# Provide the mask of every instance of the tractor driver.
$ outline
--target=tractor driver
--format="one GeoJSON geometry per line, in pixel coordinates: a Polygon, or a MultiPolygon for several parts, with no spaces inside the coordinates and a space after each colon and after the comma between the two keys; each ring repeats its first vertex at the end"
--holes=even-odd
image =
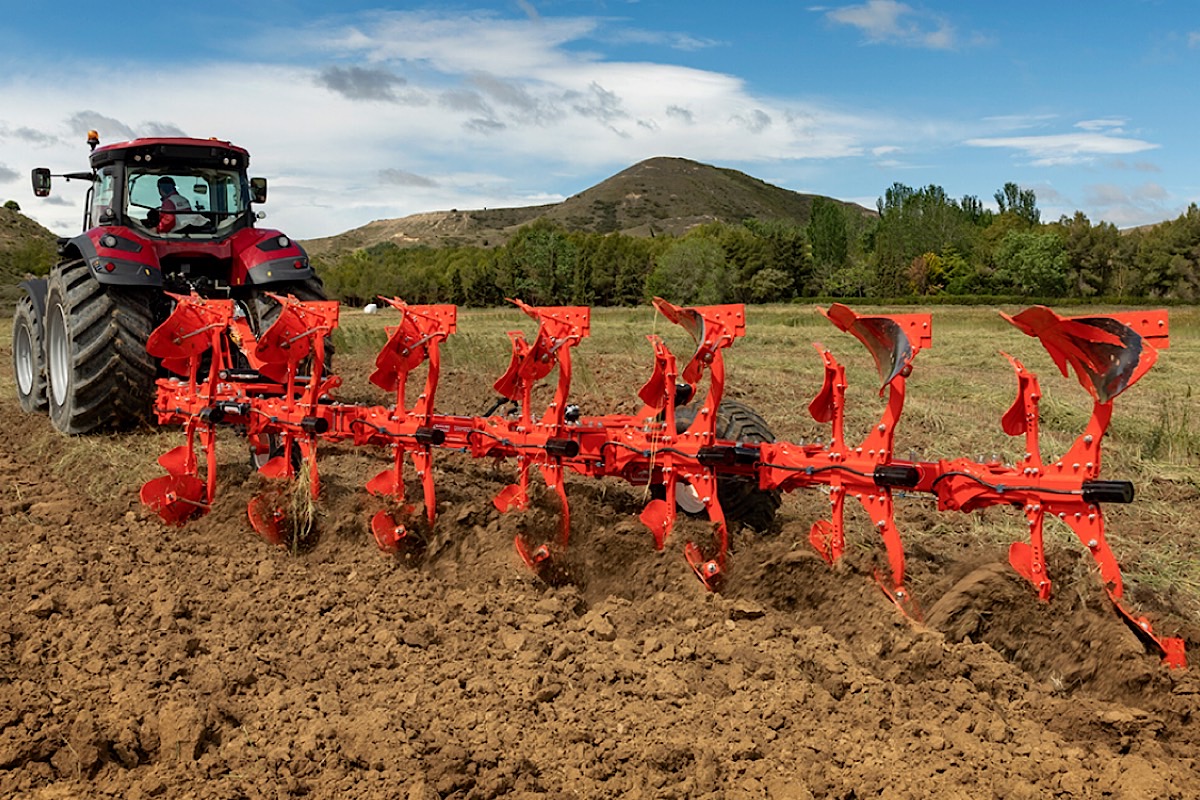
{"type": "Polygon", "coordinates": [[[147,222],[155,226],[158,233],[179,232],[190,226],[203,227],[209,221],[201,215],[189,213],[192,209],[190,202],[178,192],[174,179],[168,175],[158,178],[157,185],[161,199],[161,212],[157,209],[153,210],[147,222]],[[156,223],[153,217],[157,217],[156,223]]]}

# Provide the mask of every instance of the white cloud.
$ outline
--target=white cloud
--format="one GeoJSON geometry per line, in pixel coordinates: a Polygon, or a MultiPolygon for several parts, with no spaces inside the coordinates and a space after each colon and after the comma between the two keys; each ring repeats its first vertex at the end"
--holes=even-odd
{"type": "MultiPolygon", "coordinates": [[[[440,208],[524,205],[531,197],[566,196],[642,159],[667,153],[710,163],[767,163],[782,160],[835,159],[862,155],[879,131],[894,132],[898,126],[874,113],[847,112],[813,102],[755,95],[737,76],[663,63],[607,61],[577,47],[598,33],[601,22],[594,19],[500,19],[486,13],[442,18],[426,13],[383,13],[363,17],[357,25],[317,26],[273,37],[297,51],[318,54],[304,63],[182,62],[170,72],[129,64],[116,73],[137,77],[137,92],[128,90],[128,80],[113,81],[114,64],[61,61],[20,77],[0,76],[7,114],[21,125],[0,121],[0,145],[13,168],[31,160],[59,171],[86,167],[85,131],[95,127],[105,143],[147,135],[218,136],[250,149],[252,172],[271,180],[270,223],[302,239],[338,233],[368,222],[364,214],[393,217],[440,208]],[[485,175],[489,178],[474,184],[464,177],[485,175]]],[[[48,226],[62,221],[45,201],[35,201],[29,212],[48,226]]],[[[82,190],[56,184],[55,196],[82,205],[82,190]]]]}
{"type": "Polygon", "coordinates": [[[1114,158],[1106,161],[1105,165],[1117,170],[1131,170],[1139,172],[1154,173],[1160,173],[1164,170],[1157,164],[1146,161],[1136,161],[1131,163],[1119,158],[1114,158]]]}
{"type": "Polygon", "coordinates": [[[431,179],[402,170],[396,169],[384,169],[379,172],[380,179],[383,183],[404,186],[427,188],[433,188],[437,186],[437,182],[431,179]]]}
{"type": "Polygon", "coordinates": [[[1021,153],[1037,166],[1051,166],[1084,163],[1092,161],[1099,156],[1122,155],[1156,149],[1158,145],[1143,140],[1099,133],[1088,132],[1034,136],[1002,137],[968,139],[965,144],[976,147],[1012,149],[1021,153]]]}
{"type": "MultiPolygon", "coordinates": [[[[939,150],[967,143],[1002,155],[1007,148],[1039,164],[1111,161],[1158,146],[1122,133],[1130,123],[1104,109],[1060,135],[1010,135],[1043,133],[1059,116],[1047,113],[964,120],[930,118],[912,107],[894,115],[871,108],[847,108],[813,96],[766,96],[735,75],[669,63],[609,60],[592,48],[622,37],[654,39],[607,18],[543,18],[528,2],[525,16],[502,18],[487,12],[379,12],[270,33],[247,43],[229,43],[245,60],[181,61],[169,73],[156,65],[56,57],[23,72],[0,74],[0,150],[9,169],[26,176],[31,165],[70,171],[86,168],[85,131],[96,127],[105,143],[145,135],[218,136],[250,149],[252,173],[270,178],[269,224],[301,239],[336,234],[374,220],[439,209],[528,205],[559,200],[652,155],[673,155],[756,173],[756,164],[778,175],[822,176],[828,194],[865,194],[894,181],[898,170],[938,183],[952,179],[939,150]],[[851,185],[846,161],[869,169],[860,185],[851,185]]],[[[882,41],[934,47],[941,23],[902,3],[877,0],[829,12],[882,41]]],[[[51,201],[17,198],[32,216],[61,234],[78,230],[84,187],[57,181],[51,201]]],[[[661,46],[680,46],[682,34],[663,34],[661,46]]],[[[999,182],[988,176],[982,188],[967,188],[986,195],[999,182]]]]}
{"type": "Polygon", "coordinates": [[[1093,209],[1097,218],[1123,228],[1174,218],[1178,213],[1170,193],[1160,184],[1149,182],[1131,188],[1108,183],[1085,186],[1084,202],[1088,208],[1093,209]]]}
{"type": "Polygon", "coordinates": [[[591,56],[568,54],[562,46],[584,39],[597,31],[599,20],[584,17],[529,20],[501,18],[489,12],[471,12],[442,16],[427,12],[380,12],[367,17],[362,23],[333,30],[321,23],[295,36],[295,44],[301,52],[323,53],[332,58],[344,59],[357,58],[373,64],[392,63],[420,64],[437,73],[458,74],[481,72],[516,77],[546,76],[558,68],[577,60],[588,60],[591,56]]]}
{"type": "Polygon", "coordinates": [[[1110,118],[1106,119],[1083,120],[1075,124],[1078,129],[1089,131],[1106,131],[1110,133],[1124,133],[1123,128],[1127,121],[1123,119],[1110,118]]]}
{"type": "Polygon", "coordinates": [[[953,26],[944,20],[930,13],[916,10],[906,4],[892,0],[869,0],[865,4],[842,7],[830,10],[821,8],[828,20],[859,29],[870,43],[887,43],[938,50],[953,49],[958,46],[958,36],[953,26]]]}
{"type": "Polygon", "coordinates": [[[720,46],[721,43],[714,40],[695,37],[685,33],[680,33],[649,31],[637,29],[625,29],[620,31],[615,35],[602,35],[604,41],[622,45],[638,44],[643,45],[659,45],[682,51],[695,51],[720,46]]]}
{"type": "Polygon", "coordinates": [[[1058,118],[1054,114],[1011,114],[1009,115],[996,115],[985,117],[982,122],[1001,130],[1019,130],[1042,127],[1049,122],[1058,118]]]}
{"type": "Polygon", "coordinates": [[[333,65],[320,70],[315,79],[316,84],[353,100],[365,100],[397,102],[396,87],[404,86],[407,82],[403,77],[394,74],[386,69],[333,65]]]}

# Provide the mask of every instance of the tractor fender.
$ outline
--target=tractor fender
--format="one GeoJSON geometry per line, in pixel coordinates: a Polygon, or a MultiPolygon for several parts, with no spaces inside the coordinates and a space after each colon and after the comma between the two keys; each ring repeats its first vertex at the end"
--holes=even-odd
{"type": "Polygon", "coordinates": [[[301,249],[301,256],[290,255],[286,257],[265,260],[249,268],[246,274],[247,278],[246,283],[257,286],[288,282],[303,281],[314,277],[315,273],[306,255],[301,249]]]}
{"type": "Polygon", "coordinates": [[[43,328],[48,281],[44,278],[23,280],[19,285],[31,299],[32,303],[35,323],[39,330],[43,328]]]}
{"type": "Polygon", "coordinates": [[[59,249],[63,259],[79,259],[88,265],[90,275],[100,283],[105,285],[126,286],[137,286],[149,288],[161,288],[163,284],[162,274],[160,270],[134,260],[108,255],[101,256],[91,238],[85,233],[71,239],[59,249]]]}

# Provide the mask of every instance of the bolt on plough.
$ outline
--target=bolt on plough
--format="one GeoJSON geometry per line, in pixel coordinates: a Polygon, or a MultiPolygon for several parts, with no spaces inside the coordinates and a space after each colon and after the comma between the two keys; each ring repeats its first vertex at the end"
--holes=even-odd
{"type": "Polygon", "coordinates": [[[1116,397],[1145,374],[1170,340],[1166,310],[1065,317],[1038,305],[1004,319],[1042,344],[1065,377],[1069,368],[1094,400],[1088,425],[1060,459],[1044,459],[1039,440],[1041,390],[1036,376],[1007,353],[1017,379],[1017,398],[1001,420],[1006,434],[1025,437],[1024,457],[1014,464],[956,459],[931,462],[897,459],[892,446],[915,356],[933,343],[930,314],[862,315],[839,303],[821,311],[828,320],[863,343],[874,358],[886,399],[881,418],[856,445],[846,439],[846,371],[828,349],[818,346],[825,379],[809,410],[815,421],[832,426],[827,443],[721,439],[719,422],[725,385],[724,350],[746,333],[743,305],[681,307],[655,298],[654,309],[689,333],[697,347],[683,367],[660,337],[648,335],[654,356],[653,372],[637,394],[643,406],[637,413],[584,416],[569,400],[572,349],[590,334],[588,307],[536,307],[512,301],[539,325],[533,341],[511,332],[512,360],[493,387],[516,411],[475,417],[438,414],[435,404],[443,344],[457,329],[454,305],[411,305],[381,297],[398,315],[369,380],[395,397],[391,405],[342,404],[330,396],[341,380],[328,372],[328,339],[338,323],[338,303],[276,296],[281,310],[274,323],[257,338],[231,300],[175,295],[175,312],[151,335],[146,348],[175,376],[158,380],[155,410],[160,424],[183,426],[187,442],[158,458],[168,474],[145,483],[140,499],[171,525],[208,513],[215,499],[217,429],[234,426],[248,435],[260,473],[288,487],[253,497],[247,511],[253,528],[270,543],[284,544],[296,513],[287,500],[304,477],[311,502],[319,498],[318,444],[333,441],[391,449],[392,464],[365,484],[384,506],[369,521],[375,541],[384,553],[420,553],[424,534],[436,523],[435,453],[447,450],[516,464],[516,477],[492,501],[500,512],[529,509],[535,471],[562,509],[556,531],[524,530],[514,538],[516,550],[530,568],[547,579],[568,548],[571,528],[565,476],[612,477],[656,489],[640,516],[658,550],[665,548],[680,509],[708,516],[711,538],[684,544],[685,559],[707,589],[720,590],[728,566],[729,530],[719,497],[723,481],[741,481],[777,504],[777,494],[803,488],[827,488],[831,516],[812,525],[809,542],[828,563],[836,562],[846,549],[845,515],[848,498],[860,504],[882,539],[887,564],[874,575],[880,587],[902,612],[919,620],[921,612],[905,583],[905,551],[894,516],[893,491],[935,496],[939,510],[969,512],[992,506],[1018,507],[1028,522],[1028,540],[1011,544],[1008,561],[1045,602],[1053,591],[1045,562],[1043,533],[1046,517],[1058,518],[1074,532],[1096,562],[1112,607],[1145,646],[1172,668],[1186,665],[1184,640],[1155,634],[1149,621],[1126,607],[1120,567],[1105,538],[1103,504],[1133,502],[1131,482],[1100,479],[1102,442],[1116,397]],[[540,414],[533,411],[533,389],[557,370],[553,396],[540,414]],[[420,508],[405,495],[409,465],[423,494],[420,508]],[[408,377],[423,366],[425,383],[410,404],[408,377]]]}

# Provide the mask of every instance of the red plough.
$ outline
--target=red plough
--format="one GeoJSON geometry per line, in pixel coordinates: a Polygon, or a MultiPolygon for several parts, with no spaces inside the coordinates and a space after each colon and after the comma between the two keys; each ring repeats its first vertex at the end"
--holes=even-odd
{"type": "Polygon", "coordinates": [[[380,549],[386,553],[417,552],[425,545],[412,531],[415,506],[405,502],[404,457],[408,453],[422,488],[426,519],[431,527],[436,517],[436,504],[432,470],[432,448],[445,442],[445,432],[434,426],[434,405],[440,370],[440,345],[456,328],[456,307],[447,305],[411,307],[397,300],[386,300],[401,314],[401,324],[388,330],[389,338],[376,360],[376,370],[370,377],[371,383],[395,395],[395,406],[391,409],[377,409],[353,419],[351,427],[353,441],[359,445],[386,440],[394,450],[393,466],[369,480],[365,487],[372,494],[388,500],[401,518],[384,508],[371,519],[371,530],[380,549]],[[423,363],[428,363],[425,385],[411,408],[406,401],[406,386],[409,374],[423,363]]]}
{"type": "MultiPolygon", "coordinates": [[[[960,459],[925,463],[895,458],[894,439],[914,358],[933,343],[929,314],[860,315],[840,304],[822,312],[835,326],[859,339],[873,356],[887,400],[879,421],[856,443],[846,440],[846,372],[829,350],[818,346],[825,378],[809,412],[832,429],[828,444],[722,440],[717,431],[725,384],[724,350],[746,332],[743,306],[680,307],[656,299],[655,310],[690,333],[697,347],[682,369],[662,339],[650,335],[655,367],[638,394],[643,406],[635,415],[582,416],[569,401],[572,349],[590,334],[590,312],[584,307],[535,307],[512,301],[540,326],[532,343],[514,331],[510,365],[493,387],[517,411],[472,417],[438,414],[435,400],[441,365],[440,346],[456,329],[456,308],[448,305],[413,306],[387,298],[400,317],[378,357],[371,382],[395,396],[390,406],[340,404],[330,395],[340,379],[326,375],[326,340],[337,323],[337,304],[280,298],[280,315],[257,340],[229,301],[176,297],[176,310],[152,338],[148,349],[178,376],[159,380],[156,408],[159,423],[183,425],[187,442],[159,459],[168,474],[144,485],[141,500],[174,525],[207,512],[214,500],[216,428],[239,425],[251,436],[264,476],[292,481],[306,474],[312,501],[319,496],[317,445],[322,440],[390,448],[393,463],[366,484],[369,492],[387,503],[370,521],[376,543],[386,553],[418,553],[437,516],[432,457],[438,448],[515,464],[516,478],[493,499],[501,513],[530,509],[532,472],[536,471],[561,509],[554,530],[523,528],[514,540],[517,551],[528,566],[548,579],[569,543],[571,522],[566,485],[567,472],[659,487],[640,515],[658,549],[664,548],[675,526],[678,504],[706,515],[712,530],[710,541],[685,543],[686,560],[707,588],[720,589],[727,567],[729,531],[718,496],[723,479],[753,480],[762,493],[828,487],[831,516],[812,525],[810,543],[830,563],[841,557],[846,547],[845,504],[850,497],[861,505],[883,541],[887,567],[875,574],[880,587],[904,613],[920,619],[920,609],[905,583],[905,552],[894,517],[893,490],[931,494],[942,510],[970,511],[996,505],[1018,506],[1028,520],[1029,540],[1012,544],[1009,560],[1043,601],[1052,595],[1044,560],[1043,525],[1048,514],[1068,524],[1095,559],[1113,606],[1146,646],[1173,668],[1186,662],[1182,640],[1154,635],[1149,622],[1125,608],[1120,569],[1104,537],[1102,503],[1132,501],[1132,484],[1100,479],[1100,444],[1111,418],[1113,399],[1144,375],[1168,340],[1166,311],[1067,318],[1037,306],[1005,319],[1041,342],[1065,376],[1069,366],[1094,399],[1092,418],[1065,456],[1044,461],[1038,437],[1040,388],[1036,377],[1011,356],[1018,383],[1017,399],[1001,421],[1006,434],[1025,437],[1025,457],[1013,465],[960,459]],[[405,468],[410,461],[421,486],[423,513],[405,497],[405,468]],[[533,410],[534,389],[557,371],[553,395],[540,414],[533,410]],[[426,368],[422,389],[411,405],[405,393],[411,373],[426,368]],[[197,441],[204,453],[205,475],[200,475],[197,441]]],[[[284,543],[290,518],[283,491],[257,496],[248,509],[252,524],[269,542],[284,543]]]]}

